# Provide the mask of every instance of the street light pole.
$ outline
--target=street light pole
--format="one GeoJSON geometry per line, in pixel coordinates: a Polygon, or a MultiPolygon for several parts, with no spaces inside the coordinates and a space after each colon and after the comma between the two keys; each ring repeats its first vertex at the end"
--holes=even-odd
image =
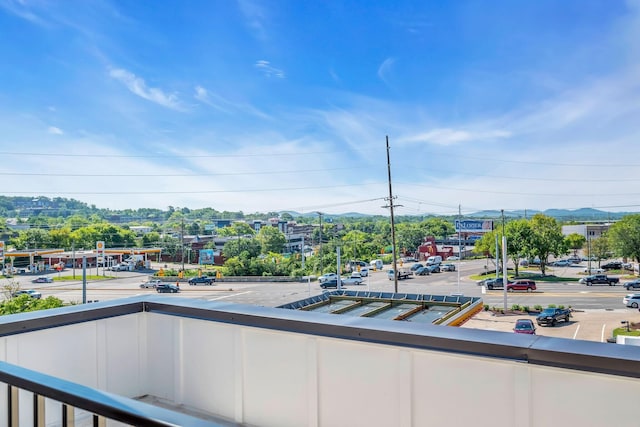
{"type": "Polygon", "coordinates": [[[506,313],[508,304],[507,299],[507,282],[508,284],[507,275],[507,241],[505,233],[505,228],[504,211],[502,208],[501,212],[502,220],[502,255],[503,277],[503,288],[504,310],[506,313]]]}

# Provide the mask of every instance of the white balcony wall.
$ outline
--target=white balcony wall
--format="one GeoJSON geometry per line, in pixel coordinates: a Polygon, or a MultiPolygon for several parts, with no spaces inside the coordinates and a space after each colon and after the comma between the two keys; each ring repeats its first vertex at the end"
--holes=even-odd
{"type": "MultiPolygon", "coordinates": [[[[637,426],[636,401],[640,391],[640,379],[532,365],[520,362],[300,334],[152,313],[139,313],[0,338],[0,356],[8,362],[93,387],[131,397],[150,394],[181,405],[250,425],[267,426],[408,426],[466,425],[502,427],[539,427],[551,425],[602,426],[637,426]]],[[[48,425],[55,425],[56,417],[52,409],[48,425]]],[[[6,399],[6,390],[2,389],[0,398],[6,399]]]]}

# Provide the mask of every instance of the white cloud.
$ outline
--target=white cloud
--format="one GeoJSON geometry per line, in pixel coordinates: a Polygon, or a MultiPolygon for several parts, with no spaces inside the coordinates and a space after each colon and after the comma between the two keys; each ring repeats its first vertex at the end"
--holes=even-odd
{"type": "Polygon", "coordinates": [[[503,130],[479,131],[470,131],[447,128],[438,128],[426,132],[400,138],[399,142],[406,143],[418,143],[423,142],[446,146],[471,141],[481,142],[479,141],[507,138],[512,135],[510,132],[503,130]]]}
{"type": "Polygon", "coordinates": [[[59,128],[54,126],[50,126],[48,129],[48,133],[56,135],[62,135],[65,133],[59,128]]]}
{"type": "Polygon", "coordinates": [[[267,37],[266,29],[264,24],[267,20],[267,15],[265,9],[260,6],[257,2],[248,0],[238,0],[238,5],[241,12],[244,16],[248,26],[254,33],[257,39],[261,41],[266,41],[267,37]]]}
{"type": "Polygon", "coordinates": [[[176,94],[168,94],[157,88],[148,87],[143,79],[128,71],[123,69],[112,69],[109,74],[113,78],[124,84],[131,92],[145,99],[171,109],[182,111],[183,109],[176,94]]]}
{"type": "Polygon", "coordinates": [[[386,84],[389,84],[389,75],[396,60],[394,58],[390,57],[386,59],[385,59],[381,65],[379,67],[377,73],[378,77],[386,84]]]}
{"type": "Polygon", "coordinates": [[[271,66],[270,62],[265,60],[257,60],[254,66],[263,71],[263,72],[268,78],[273,76],[279,78],[285,78],[285,74],[283,70],[271,66]]]}

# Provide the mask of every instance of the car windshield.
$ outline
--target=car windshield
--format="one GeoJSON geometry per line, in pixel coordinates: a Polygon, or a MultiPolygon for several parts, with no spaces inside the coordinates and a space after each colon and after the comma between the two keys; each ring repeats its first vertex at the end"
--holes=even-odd
{"type": "Polygon", "coordinates": [[[554,309],[545,309],[540,313],[543,315],[553,315],[555,311],[554,309]]]}
{"type": "Polygon", "coordinates": [[[533,329],[533,324],[530,322],[518,321],[516,324],[515,329],[522,330],[526,330],[533,329]]]}

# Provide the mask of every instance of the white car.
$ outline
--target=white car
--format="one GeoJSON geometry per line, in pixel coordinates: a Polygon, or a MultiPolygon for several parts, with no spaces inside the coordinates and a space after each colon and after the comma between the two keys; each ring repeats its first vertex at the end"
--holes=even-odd
{"type": "Polygon", "coordinates": [[[457,256],[449,256],[447,259],[447,261],[456,261],[461,259],[457,256]]]}
{"type": "Polygon", "coordinates": [[[337,274],[335,273],[326,273],[318,278],[318,282],[321,283],[323,283],[329,280],[336,279],[337,279],[337,274]]]}
{"type": "Polygon", "coordinates": [[[623,299],[623,303],[626,307],[637,308],[639,307],[640,303],[640,294],[627,294],[623,299]]]}
{"type": "Polygon", "coordinates": [[[584,272],[588,274],[601,274],[605,272],[605,270],[601,268],[592,267],[591,269],[587,268],[584,269],[584,272]]]}
{"type": "Polygon", "coordinates": [[[369,269],[366,267],[361,267],[359,273],[361,277],[367,277],[369,274],[369,269]]]}

